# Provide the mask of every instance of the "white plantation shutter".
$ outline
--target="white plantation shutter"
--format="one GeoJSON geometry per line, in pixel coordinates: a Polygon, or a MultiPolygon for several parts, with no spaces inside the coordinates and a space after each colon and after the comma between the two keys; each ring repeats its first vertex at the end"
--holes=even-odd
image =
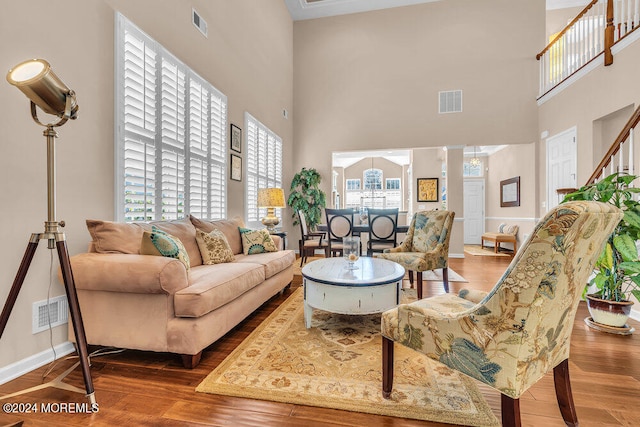
{"type": "Polygon", "coordinates": [[[116,219],[128,221],[141,221],[182,218],[189,213],[204,219],[220,219],[226,217],[226,152],[227,98],[121,15],[118,15],[117,45],[118,49],[117,102],[116,158],[118,174],[116,180],[117,208],[116,219]]]}
{"type": "MultiPolygon", "coordinates": [[[[266,208],[258,208],[257,203],[258,188],[282,188],[282,139],[248,113],[245,113],[245,127],[247,131],[247,205],[248,209],[247,218],[248,222],[257,221],[266,215],[266,208]]],[[[282,220],[282,209],[276,209],[276,215],[282,220]]]]}

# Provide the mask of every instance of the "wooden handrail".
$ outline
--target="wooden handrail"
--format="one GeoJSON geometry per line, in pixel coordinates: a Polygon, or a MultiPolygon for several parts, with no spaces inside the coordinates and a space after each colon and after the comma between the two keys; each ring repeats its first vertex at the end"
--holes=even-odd
{"type": "MultiPolygon", "coordinates": [[[[536,55],[536,59],[539,60],[546,51],[550,49],[555,42],[561,37],[585,14],[600,0],[592,0],[561,32],[559,32],[554,38],[541,52],[536,55]]],[[[609,3],[613,4],[613,1],[609,0],[609,3]]]]}
{"type": "Polygon", "coordinates": [[[629,136],[630,131],[635,128],[640,121],[640,105],[627,122],[614,142],[602,159],[587,182],[587,185],[596,181],[602,172],[602,171],[610,162],[612,158],[620,149],[621,145],[629,136]]]}

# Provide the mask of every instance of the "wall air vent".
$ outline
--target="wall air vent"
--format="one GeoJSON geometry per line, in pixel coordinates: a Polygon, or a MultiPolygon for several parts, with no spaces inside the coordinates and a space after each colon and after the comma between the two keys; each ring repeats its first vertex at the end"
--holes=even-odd
{"type": "Polygon", "coordinates": [[[192,9],[192,21],[195,27],[206,37],[207,37],[207,24],[206,22],[199,14],[195,9],[192,9]]]}
{"type": "Polygon", "coordinates": [[[439,91],[439,114],[450,113],[455,113],[462,112],[462,90],[456,90],[452,91],[439,91]]]}
{"type": "Polygon", "coordinates": [[[56,297],[50,298],[49,301],[45,300],[36,302],[33,303],[32,318],[32,333],[35,334],[43,331],[49,328],[49,324],[52,327],[58,326],[68,322],[68,304],[66,295],[62,295],[56,297]]]}

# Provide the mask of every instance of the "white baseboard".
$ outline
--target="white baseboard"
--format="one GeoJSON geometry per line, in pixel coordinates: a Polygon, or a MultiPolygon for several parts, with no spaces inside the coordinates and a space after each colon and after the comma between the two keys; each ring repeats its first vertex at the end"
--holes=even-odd
{"type": "MultiPolygon", "coordinates": [[[[31,371],[47,364],[53,361],[53,352],[50,348],[46,350],[13,363],[4,367],[0,368],[0,385],[17,378],[31,371]]],[[[59,358],[75,352],[75,346],[70,341],[54,346],[57,358],[59,358]]]]}
{"type": "Polygon", "coordinates": [[[465,258],[465,257],[464,253],[449,253],[448,257],[451,258],[465,258]]]}
{"type": "Polygon", "coordinates": [[[631,310],[630,317],[632,319],[640,322],[640,310],[637,310],[632,308],[631,310]]]}

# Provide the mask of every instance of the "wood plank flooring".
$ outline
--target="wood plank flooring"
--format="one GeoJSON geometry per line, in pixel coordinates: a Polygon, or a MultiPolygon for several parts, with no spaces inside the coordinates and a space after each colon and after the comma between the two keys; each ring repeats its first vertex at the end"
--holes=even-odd
{"type": "MultiPolygon", "coordinates": [[[[92,375],[100,411],[92,414],[48,413],[10,414],[0,411],[0,427],[22,422],[28,426],[295,426],[445,426],[441,424],[289,404],[196,393],[194,388],[284,300],[291,294],[290,289],[282,296],[277,296],[266,303],[222,339],[205,350],[201,363],[193,370],[183,369],[179,356],[127,350],[121,353],[92,358],[92,375]]],[[[640,415],[637,406],[640,402],[640,323],[631,321],[637,332],[630,336],[618,336],[590,330],[583,321],[589,313],[582,302],[575,320],[571,349],[570,366],[573,393],[581,426],[640,426],[640,415]]],[[[522,422],[524,426],[540,426],[551,427],[564,425],[556,402],[552,374],[548,374],[521,397],[522,422]]],[[[450,292],[456,292],[464,287],[490,290],[504,271],[512,258],[467,255],[465,259],[450,259],[450,266],[470,282],[450,282],[450,292]]],[[[8,400],[14,403],[85,403],[86,399],[78,394],[57,389],[46,389],[8,400]]],[[[39,384],[45,368],[40,368],[0,387],[0,394],[5,394],[39,384]]],[[[500,395],[487,386],[477,383],[496,415],[500,418],[500,395]]],[[[425,296],[443,293],[442,282],[427,282],[424,289],[425,296]]],[[[77,368],[66,381],[83,388],[81,372],[77,368]]],[[[72,364],[74,360],[59,361],[49,380],[72,364]]],[[[300,278],[295,278],[294,287],[300,285],[300,278]]]]}

